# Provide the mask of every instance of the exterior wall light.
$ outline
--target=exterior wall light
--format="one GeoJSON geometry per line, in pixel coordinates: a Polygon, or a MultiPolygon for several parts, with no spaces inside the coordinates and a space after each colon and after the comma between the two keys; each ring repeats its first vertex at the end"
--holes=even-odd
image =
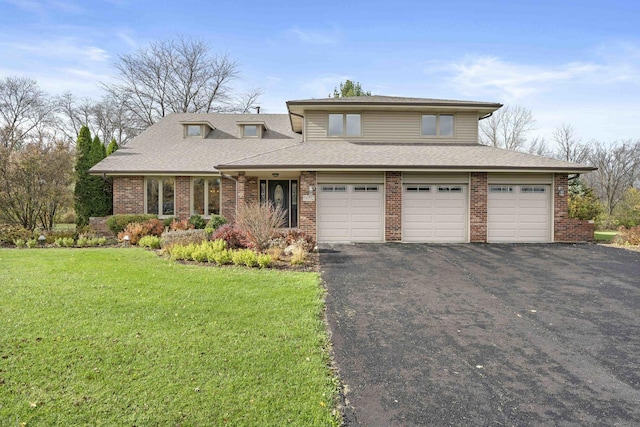
{"type": "Polygon", "coordinates": [[[278,177],[279,175],[279,173],[272,173],[273,178],[274,177],[278,177]]]}
{"type": "Polygon", "coordinates": [[[565,195],[565,191],[563,186],[559,186],[558,188],[558,192],[559,196],[563,196],[565,195]]]}

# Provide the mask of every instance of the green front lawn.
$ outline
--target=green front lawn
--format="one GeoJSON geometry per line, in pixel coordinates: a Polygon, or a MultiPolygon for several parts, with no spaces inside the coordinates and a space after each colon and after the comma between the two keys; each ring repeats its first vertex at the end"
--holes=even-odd
{"type": "Polygon", "coordinates": [[[321,317],[323,302],[317,274],[226,268],[220,269],[177,264],[142,249],[0,249],[0,424],[5,425],[179,425],[275,425],[320,426],[338,424],[336,416],[332,415],[337,384],[328,367],[327,337],[321,317]]]}
{"type": "Polygon", "coordinates": [[[617,234],[618,232],[614,230],[615,231],[595,231],[594,233],[594,237],[596,241],[601,241],[608,242],[612,241],[617,234]]]}

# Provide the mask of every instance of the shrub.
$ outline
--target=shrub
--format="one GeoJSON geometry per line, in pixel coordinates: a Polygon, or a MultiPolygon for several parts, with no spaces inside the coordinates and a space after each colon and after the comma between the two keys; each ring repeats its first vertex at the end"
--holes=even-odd
{"type": "Polygon", "coordinates": [[[236,227],[232,224],[225,224],[220,227],[215,231],[211,237],[212,240],[224,240],[227,244],[227,248],[233,249],[244,248],[246,239],[243,233],[236,227]]]}
{"type": "Polygon", "coordinates": [[[190,260],[192,252],[194,251],[197,245],[192,243],[187,245],[175,245],[171,247],[168,251],[170,255],[173,259],[180,260],[190,260]]]}
{"type": "Polygon", "coordinates": [[[26,242],[26,246],[29,248],[34,248],[38,246],[38,240],[34,238],[30,239],[29,238],[26,242]]]}
{"type": "Polygon", "coordinates": [[[192,229],[190,230],[167,231],[161,234],[160,244],[163,249],[168,250],[175,245],[187,245],[191,243],[199,244],[207,239],[205,231],[201,230],[192,229]]]}
{"type": "Polygon", "coordinates": [[[31,231],[27,230],[20,226],[3,224],[4,225],[0,225],[0,243],[9,244],[14,244],[17,239],[25,241],[33,236],[33,234],[31,231]]]}
{"type": "Polygon", "coordinates": [[[201,216],[197,214],[196,214],[194,215],[193,215],[189,218],[188,223],[192,225],[194,229],[204,229],[207,225],[207,221],[201,216]]]}
{"type": "Polygon", "coordinates": [[[279,207],[275,207],[270,203],[264,202],[262,203],[256,203],[246,204],[240,207],[236,216],[236,227],[244,234],[246,241],[246,246],[250,247],[258,251],[263,251],[268,245],[269,240],[271,239],[275,232],[284,222],[286,211],[279,207]]]}
{"type": "Polygon", "coordinates": [[[253,267],[258,264],[257,255],[253,250],[249,249],[241,249],[235,251],[231,254],[233,264],[239,266],[244,265],[248,267],[253,267]]]}
{"type": "Polygon", "coordinates": [[[290,229],[285,232],[284,236],[287,246],[293,245],[302,247],[308,252],[312,251],[315,247],[315,242],[312,236],[299,229],[290,229]]]}
{"type": "Polygon", "coordinates": [[[75,244],[75,240],[71,237],[57,237],[54,242],[55,246],[60,247],[73,247],[75,244]]]}
{"type": "Polygon", "coordinates": [[[138,244],[142,247],[146,247],[152,249],[159,249],[161,245],[160,244],[160,238],[156,236],[152,235],[148,235],[141,238],[138,244]]]}
{"type": "Polygon", "coordinates": [[[174,231],[181,230],[185,230],[194,229],[194,225],[190,224],[188,219],[178,220],[174,218],[170,224],[169,226],[170,230],[174,231]]]}
{"type": "Polygon", "coordinates": [[[126,228],[122,232],[118,233],[118,239],[122,241],[127,234],[130,239],[130,243],[133,245],[137,244],[142,237],[150,235],[157,236],[159,237],[163,233],[164,225],[162,221],[156,218],[155,219],[151,219],[144,222],[136,222],[128,224],[126,228]]]}
{"type": "Polygon", "coordinates": [[[126,228],[128,224],[133,223],[143,222],[147,221],[151,219],[156,219],[158,215],[148,214],[120,214],[118,215],[114,215],[108,218],[106,222],[107,228],[115,235],[121,232],[126,228]]]}
{"type": "Polygon", "coordinates": [[[163,219],[163,223],[165,227],[165,229],[170,227],[172,222],[176,220],[176,218],[174,217],[168,217],[163,219]]]}
{"type": "Polygon", "coordinates": [[[26,247],[26,243],[25,239],[18,238],[13,242],[17,248],[22,248],[26,247]]]}
{"type": "Polygon", "coordinates": [[[257,258],[257,262],[258,264],[261,268],[265,268],[270,266],[272,261],[271,256],[268,254],[258,254],[257,258]]]}
{"type": "Polygon", "coordinates": [[[621,227],[619,228],[618,233],[614,240],[617,244],[632,245],[640,245],[640,226],[630,227],[631,228],[621,227]]]}
{"type": "Polygon", "coordinates": [[[89,247],[104,246],[106,243],[107,239],[104,237],[90,237],[82,236],[78,238],[76,245],[79,247],[89,247]]]}
{"type": "Polygon", "coordinates": [[[75,235],[75,231],[73,230],[68,230],[64,231],[56,231],[50,232],[45,235],[47,244],[52,244],[61,239],[67,238],[71,238],[71,240],[74,240],[75,235]]]}
{"type": "Polygon", "coordinates": [[[304,264],[307,258],[308,252],[304,247],[300,246],[297,246],[293,249],[291,259],[290,261],[292,265],[299,265],[304,264]]]}
{"type": "Polygon", "coordinates": [[[214,231],[221,227],[223,225],[227,224],[227,221],[228,222],[224,216],[220,215],[212,215],[205,228],[214,231]]]}
{"type": "Polygon", "coordinates": [[[284,249],[278,246],[273,246],[268,249],[266,253],[270,256],[272,260],[279,260],[284,254],[284,249]]]}
{"type": "Polygon", "coordinates": [[[213,251],[210,257],[208,258],[209,262],[214,262],[218,265],[223,265],[228,264],[232,262],[232,251],[228,249],[225,249],[217,251],[213,251]]]}
{"type": "Polygon", "coordinates": [[[67,210],[67,211],[60,215],[59,223],[66,224],[75,224],[77,219],[76,214],[74,210],[67,210]]]}
{"type": "Polygon", "coordinates": [[[191,254],[191,258],[193,261],[200,262],[208,262],[208,253],[211,252],[209,246],[208,248],[207,242],[203,242],[199,245],[195,246],[195,247],[191,254]]]}

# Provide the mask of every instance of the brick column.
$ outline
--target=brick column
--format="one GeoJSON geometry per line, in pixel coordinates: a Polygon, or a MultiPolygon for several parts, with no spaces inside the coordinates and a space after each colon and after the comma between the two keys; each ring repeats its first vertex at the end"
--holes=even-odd
{"type": "Polygon", "coordinates": [[[569,240],[567,235],[568,211],[568,174],[554,174],[554,183],[552,187],[554,206],[554,236],[553,241],[565,241],[569,240]],[[564,191],[562,196],[558,190],[561,186],[564,191]]]}
{"type": "Polygon", "coordinates": [[[402,240],[402,172],[387,171],[385,174],[385,241],[389,242],[400,241],[402,240]]]}
{"type": "Polygon", "coordinates": [[[235,217],[236,207],[236,182],[232,179],[223,177],[221,180],[221,213],[229,222],[233,221],[235,217]]]}
{"type": "Polygon", "coordinates": [[[140,176],[115,176],[113,179],[113,214],[140,214],[144,213],[144,177],[140,176]]]}
{"type": "Polygon", "coordinates": [[[188,218],[191,216],[190,197],[190,177],[184,176],[179,176],[175,178],[175,217],[182,219],[188,218]]]}
{"type": "Polygon", "coordinates": [[[316,205],[317,192],[316,171],[302,171],[300,177],[299,192],[300,196],[299,207],[299,228],[303,231],[317,240],[317,228],[316,205]],[[309,187],[313,187],[313,197],[310,197],[309,187]]]}
{"type": "Polygon", "coordinates": [[[486,172],[471,172],[470,183],[470,234],[470,242],[483,243],[487,242],[487,201],[488,181],[486,172]]]}

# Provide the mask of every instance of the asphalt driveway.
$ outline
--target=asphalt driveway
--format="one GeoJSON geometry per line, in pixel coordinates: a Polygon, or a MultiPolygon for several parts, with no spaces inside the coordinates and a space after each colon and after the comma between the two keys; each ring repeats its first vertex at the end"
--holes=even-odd
{"type": "Polygon", "coordinates": [[[334,356],[345,388],[347,426],[462,425],[492,426],[537,425],[640,425],[640,253],[596,245],[460,245],[358,244],[321,246],[320,260],[322,275],[328,289],[327,315],[332,335],[334,356]]]}

